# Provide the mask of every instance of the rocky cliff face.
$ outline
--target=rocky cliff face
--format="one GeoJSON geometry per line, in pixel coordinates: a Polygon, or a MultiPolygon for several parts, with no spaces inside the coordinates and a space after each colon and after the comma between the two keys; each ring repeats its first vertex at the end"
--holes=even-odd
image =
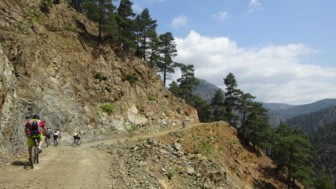
{"type": "Polygon", "coordinates": [[[48,13],[40,12],[40,0],[2,0],[0,4],[0,120],[0,156],[17,153],[26,149],[26,139],[22,128],[28,117],[38,113],[47,126],[53,129],[60,129],[66,135],[78,130],[82,132],[88,140],[126,135],[130,128],[137,128],[141,132],[150,132],[174,126],[184,120],[191,122],[198,122],[197,111],[180,100],[163,87],[162,81],[155,71],[147,66],[146,62],[131,56],[118,56],[119,49],[107,43],[97,45],[96,38],[98,34],[97,24],[91,22],[62,1],[58,4],[54,4],[48,13]],[[130,80],[127,76],[135,76],[135,81],[130,80]]]}

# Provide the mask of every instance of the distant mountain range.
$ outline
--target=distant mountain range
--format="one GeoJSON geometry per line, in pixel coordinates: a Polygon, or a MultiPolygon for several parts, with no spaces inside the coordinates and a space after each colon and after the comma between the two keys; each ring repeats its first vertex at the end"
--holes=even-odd
{"type": "MultiPolygon", "coordinates": [[[[294,117],[308,114],[319,111],[332,106],[336,106],[336,99],[324,99],[313,103],[301,105],[290,105],[282,103],[262,103],[265,108],[269,110],[269,118],[270,122],[273,127],[279,125],[281,120],[285,122],[291,118],[291,124],[294,117]]],[[[219,90],[223,91],[223,95],[225,93],[222,89],[213,84],[210,83],[203,79],[199,79],[200,83],[195,89],[192,93],[202,98],[210,103],[216,91],[219,90]]]]}
{"type": "Polygon", "coordinates": [[[271,103],[271,106],[267,103],[263,103],[264,107],[268,109],[269,111],[269,119],[272,126],[276,126],[279,125],[280,121],[284,121],[287,122],[287,120],[294,118],[298,116],[310,114],[336,105],[336,99],[322,99],[324,100],[320,100],[313,103],[302,105],[295,105],[297,106],[282,104],[271,103]]]}
{"type": "Polygon", "coordinates": [[[263,103],[264,108],[271,110],[285,110],[291,108],[296,106],[294,105],[290,105],[282,103],[263,103]]]}
{"type": "Polygon", "coordinates": [[[215,85],[210,83],[205,80],[201,79],[198,78],[199,82],[200,82],[198,86],[196,86],[195,91],[194,89],[193,94],[198,96],[205,100],[209,103],[211,102],[211,100],[214,96],[217,90],[221,90],[225,95],[225,92],[220,88],[215,85]]]}
{"type": "MultiPolygon", "coordinates": [[[[270,106],[265,104],[267,104],[268,103],[264,103],[264,107],[274,111],[276,111],[282,114],[287,118],[291,118],[300,115],[307,114],[318,111],[319,110],[330,107],[331,106],[336,105],[336,99],[322,99],[324,100],[320,100],[313,103],[303,105],[299,105],[295,106],[283,104],[278,104],[279,108],[269,108],[270,106]]],[[[273,107],[275,107],[274,104],[273,107]]]]}

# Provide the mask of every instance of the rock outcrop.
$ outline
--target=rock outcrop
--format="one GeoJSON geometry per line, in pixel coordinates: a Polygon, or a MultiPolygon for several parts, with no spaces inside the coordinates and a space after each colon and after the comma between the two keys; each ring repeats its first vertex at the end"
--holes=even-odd
{"type": "Polygon", "coordinates": [[[110,183],[113,183],[110,188],[133,188],[192,189],[196,188],[221,189],[254,189],[252,188],[264,189],[287,188],[284,177],[271,171],[274,166],[270,158],[261,152],[254,150],[249,146],[244,146],[239,142],[236,129],[224,122],[216,122],[201,125],[186,129],[182,129],[171,132],[167,135],[144,140],[132,140],[120,141],[119,143],[110,145],[102,143],[91,147],[109,154],[110,163],[106,167],[111,174],[109,178],[110,183]]]}
{"type": "Polygon", "coordinates": [[[2,0],[0,4],[0,132],[0,156],[11,155],[18,153],[26,149],[26,139],[23,127],[27,119],[34,114],[38,114],[52,130],[60,129],[64,136],[80,130],[87,140],[91,140],[125,135],[132,129],[136,128],[140,132],[152,132],[181,124],[181,120],[186,120],[190,122],[198,122],[197,111],[174,96],[164,87],[162,81],[154,69],[150,68],[144,61],[129,55],[121,56],[119,48],[107,43],[97,44],[98,28],[96,24],[92,22],[69,6],[66,2],[61,1],[53,6],[47,13],[41,12],[39,6],[40,0],[2,0]],[[128,75],[135,78],[133,81],[128,75]]]}

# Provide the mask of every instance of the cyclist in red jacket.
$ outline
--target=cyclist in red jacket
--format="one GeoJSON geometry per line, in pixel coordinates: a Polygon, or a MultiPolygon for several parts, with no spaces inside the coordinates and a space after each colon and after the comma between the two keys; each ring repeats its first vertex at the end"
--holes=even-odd
{"type": "Polygon", "coordinates": [[[34,138],[38,138],[39,144],[38,142],[38,146],[40,153],[42,152],[41,148],[43,141],[43,133],[46,134],[47,134],[47,130],[46,130],[44,122],[40,120],[39,116],[37,115],[35,115],[31,118],[33,119],[28,120],[25,125],[25,129],[24,130],[28,139],[28,148],[29,158],[31,158],[32,148],[35,144],[34,143],[34,138]]]}

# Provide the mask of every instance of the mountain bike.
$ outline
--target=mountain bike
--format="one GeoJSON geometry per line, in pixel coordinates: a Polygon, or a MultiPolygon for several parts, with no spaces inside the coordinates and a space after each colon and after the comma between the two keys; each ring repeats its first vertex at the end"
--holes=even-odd
{"type": "Polygon", "coordinates": [[[30,153],[32,153],[30,157],[30,162],[32,170],[33,169],[35,164],[38,164],[39,162],[39,153],[38,142],[38,138],[33,138],[34,142],[35,145],[32,148],[32,152],[30,153]]]}
{"type": "Polygon", "coordinates": [[[50,137],[49,135],[49,139],[47,135],[45,135],[45,142],[48,148],[49,145],[50,147],[50,137]]]}
{"type": "Polygon", "coordinates": [[[58,144],[58,138],[54,139],[54,146],[57,146],[58,144]]]}
{"type": "Polygon", "coordinates": [[[78,139],[74,139],[73,142],[73,146],[75,147],[80,145],[80,139],[76,138],[78,139]]]}

